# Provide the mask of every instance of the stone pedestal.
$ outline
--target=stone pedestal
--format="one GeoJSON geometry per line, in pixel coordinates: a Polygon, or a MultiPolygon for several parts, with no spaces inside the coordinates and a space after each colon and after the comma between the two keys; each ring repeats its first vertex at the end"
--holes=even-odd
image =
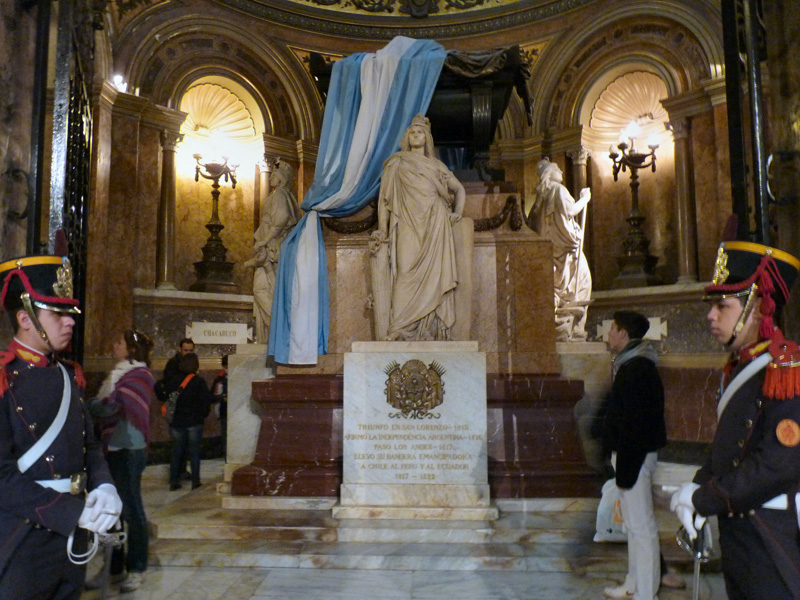
{"type": "MultiPolygon", "coordinates": [[[[471,282],[472,287],[470,339],[478,342],[480,350],[486,354],[487,374],[552,374],[557,372],[556,339],[552,279],[552,244],[521,223],[516,223],[506,214],[509,203],[519,206],[519,194],[507,190],[502,182],[491,184],[468,184],[464,215],[474,220],[474,230],[471,282]]],[[[368,232],[343,236],[325,228],[324,232],[329,282],[330,304],[330,326],[327,355],[320,356],[316,367],[277,366],[277,373],[342,374],[344,353],[350,352],[352,343],[374,340],[374,314],[366,305],[370,292],[370,236],[368,232]]]]}
{"type": "Polygon", "coordinates": [[[590,434],[599,407],[605,396],[610,390],[612,382],[612,357],[604,342],[566,342],[557,344],[556,348],[559,358],[560,373],[566,378],[584,381],[584,396],[574,405],[574,413],[582,449],[588,465],[598,473],[603,473],[605,469],[601,441],[590,434]]]}
{"type": "Polygon", "coordinates": [[[343,477],[340,504],[332,511],[335,518],[439,519],[482,520],[498,518],[497,509],[490,506],[487,459],[486,380],[486,356],[478,351],[478,342],[362,342],[353,344],[353,352],[345,354],[344,377],[343,477]]]}
{"type": "Polygon", "coordinates": [[[261,407],[252,397],[253,381],[266,380],[274,378],[273,369],[266,366],[266,344],[245,344],[236,346],[236,353],[229,355],[228,368],[227,456],[226,457],[225,480],[230,482],[232,473],[237,469],[249,464],[254,459],[261,421],[261,407]]]}
{"type": "MultiPolygon", "coordinates": [[[[487,417],[488,477],[492,498],[571,497],[596,497],[603,482],[585,463],[572,410],[584,394],[583,381],[535,374],[489,375],[486,385],[488,407],[487,417]]],[[[261,405],[261,425],[254,461],[234,477],[234,496],[226,499],[228,507],[286,508],[287,497],[294,497],[295,504],[301,497],[308,506],[308,499],[318,496],[332,500],[338,497],[342,480],[342,433],[343,377],[334,375],[278,375],[274,379],[252,382],[252,398],[261,405]]]]}
{"type": "MultiPolygon", "coordinates": [[[[231,482],[232,496],[295,497],[336,497],[341,479],[341,416],[342,376],[312,377],[300,375],[279,377],[266,381],[252,382],[253,399],[260,404],[260,425],[253,462],[234,471],[231,482]]],[[[256,434],[247,438],[251,445],[256,439],[256,434]]]]}

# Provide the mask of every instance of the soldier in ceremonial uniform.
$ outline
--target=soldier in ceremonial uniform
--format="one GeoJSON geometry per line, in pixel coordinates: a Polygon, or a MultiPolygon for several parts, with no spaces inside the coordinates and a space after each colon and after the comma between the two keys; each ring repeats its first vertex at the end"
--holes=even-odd
{"type": "Polygon", "coordinates": [[[672,497],[671,506],[693,539],[707,516],[718,516],[723,570],[729,600],[800,600],[800,531],[798,527],[797,494],[800,489],[800,351],[797,344],[787,340],[773,322],[774,315],[789,301],[789,292],[800,268],[798,259],[782,251],[755,243],[735,241],[722,243],[718,251],[713,283],[705,289],[711,307],[707,317],[712,335],[732,353],[724,371],[718,408],[718,423],[709,458],[690,483],[684,484],[672,497]]]}
{"type": "Polygon", "coordinates": [[[72,276],[68,259],[56,256],[31,256],[0,263],[0,301],[11,319],[15,335],[6,352],[0,353],[0,525],[0,600],[79,598],[85,575],[85,562],[98,534],[104,533],[118,521],[122,506],[103,456],[101,447],[92,434],[92,422],[82,400],[82,389],[85,383],[79,366],[59,358],[59,353],[70,345],[78,301],[72,298],[72,276]]]}

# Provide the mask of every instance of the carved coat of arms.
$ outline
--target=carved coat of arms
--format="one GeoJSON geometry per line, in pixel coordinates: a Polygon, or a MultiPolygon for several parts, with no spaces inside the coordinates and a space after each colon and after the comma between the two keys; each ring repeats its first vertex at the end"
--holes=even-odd
{"type": "Polygon", "coordinates": [[[421,360],[413,359],[406,362],[402,367],[395,360],[383,370],[388,375],[385,391],[388,403],[400,412],[390,414],[390,418],[423,419],[438,419],[442,415],[430,411],[443,403],[444,391],[444,384],[442,379],[445,369],[434,360],[428,367],[421,360]]]}

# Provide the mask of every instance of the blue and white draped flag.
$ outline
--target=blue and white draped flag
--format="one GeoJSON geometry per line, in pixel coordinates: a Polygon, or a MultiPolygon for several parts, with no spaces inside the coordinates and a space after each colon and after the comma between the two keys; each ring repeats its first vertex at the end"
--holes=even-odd
{"type": "Polygon", "coordinates": [[[329,328],[329,303],[327,269],[320,217],[344,217],[360,211],[378,193],[383,162],[397,150],[401,136],[416,114],[426,112],[438,80],[446,55],[444,48],[434,41],[397,37],[375,54],[357,53],[334,63],[326,104],[314,180],[301,206],[306,213],[282,244],[280,254],[271,318],[268,354],[282,364],[316,364],[318,355],[326,354],[329,328]]]}

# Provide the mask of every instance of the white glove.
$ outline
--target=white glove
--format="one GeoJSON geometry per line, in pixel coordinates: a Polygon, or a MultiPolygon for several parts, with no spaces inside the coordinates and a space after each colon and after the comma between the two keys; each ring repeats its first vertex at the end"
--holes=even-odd
{"type": "Polygon", "coordinates": [[[88,494],[86,503],[78,522],[78,526],[97,533],[105,533],[115,525],[119,520],[122,509],[122,502],[113,484],[102,484],[88,494]]]}
{"type": "Polygon", "coordinates": [[[692,540],[697,537],[697,529],[701,528],[705,521],[705,517],[699,515],[695,516],[696,511],[692,501],[692,495],[700,486],[694,483],[686,483],[677,491],[672,496],[670,504],[670,510],[675,512],[687,533],[692,540]]]}

